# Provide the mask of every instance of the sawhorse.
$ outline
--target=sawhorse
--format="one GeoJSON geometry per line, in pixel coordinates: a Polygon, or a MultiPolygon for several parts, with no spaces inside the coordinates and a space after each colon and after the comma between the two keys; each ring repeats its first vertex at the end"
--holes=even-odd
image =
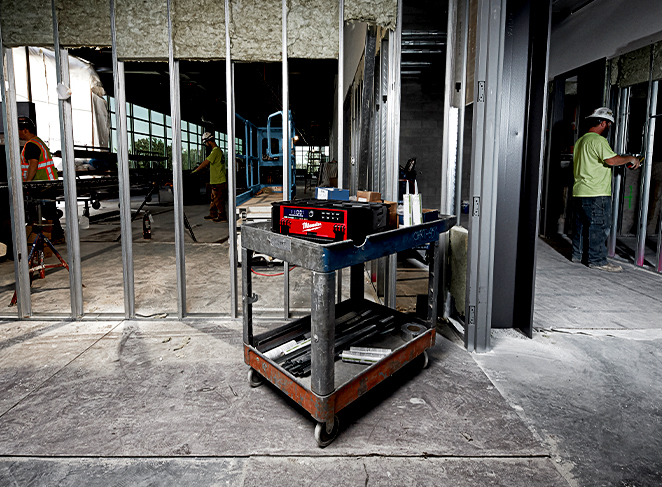
{"type": "MultiPolygon", "coordinates": [[[[33,243],[29,254],[28,261],[30,266],[29,270],[30,280],[30,285],[35,278],[34,273],[39,272],[39,279],[45,279],[45,270],[53,268],[64,267],[69,271],[68,265],[56,249],[50,240],[40,230],[33,243]],[[59,264],[44,264],[44,244],[48,245],[60,262],[59,264]]],[[[17,302],[17,293],[15,291],[9,306],[14,306],[17,302]]]]}

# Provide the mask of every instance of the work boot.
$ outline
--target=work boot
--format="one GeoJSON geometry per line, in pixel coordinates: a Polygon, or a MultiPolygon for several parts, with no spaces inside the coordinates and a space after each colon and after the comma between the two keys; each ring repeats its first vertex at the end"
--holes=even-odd
{"type": "Polygon", "coordinates": [[[217,216],[211,215],[207,215],[203,217],[203,218],[207,220],[212,220],[216,218],[217,218],[217,216]]]}
{"type": "Polygon", "coordinates": [[[211,220],[214,222],[226,222],[227,220],[226,218],[222,217],[218,217],[211,220]]]}
{"type": "Polygon", "coordinates": [[[604,265],[601,265],[589,264],[589,268],[591,268],[605,271],[610,272],[622,272],[622,267],[618,265],[608,263],[604,265]]]}

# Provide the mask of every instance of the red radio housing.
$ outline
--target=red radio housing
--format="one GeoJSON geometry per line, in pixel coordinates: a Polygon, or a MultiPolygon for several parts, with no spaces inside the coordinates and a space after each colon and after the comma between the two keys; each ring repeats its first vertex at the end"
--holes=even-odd
{"type": "Polygon", "coordinates": [[[272,231],[279,233],[303,238],[324,243],[337,241],[352,240],[360,244],[365,240],[366,235],[386,230],[389,204],[377,203],[350,202],[330,200],[312,200],[295,200],[272,203],[272,231]]]}

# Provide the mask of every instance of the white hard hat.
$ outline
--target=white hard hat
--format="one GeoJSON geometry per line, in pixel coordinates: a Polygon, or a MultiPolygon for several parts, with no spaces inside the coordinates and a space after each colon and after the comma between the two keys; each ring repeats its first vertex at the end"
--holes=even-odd
{"type": "Polygon", "coordinates": [[[606,107],[602,107],[595,109],[593,113],[585,118],[601,118],[609,121],[614,123],[614,119],[613,112],[610,108],[606,107]]]}
{"type": "Polygon", "coordinates": [[[209,132],[205,132],[202,137],[202,142],[203,144],[214,139],[214,135],[213,134],[209,132]]]}

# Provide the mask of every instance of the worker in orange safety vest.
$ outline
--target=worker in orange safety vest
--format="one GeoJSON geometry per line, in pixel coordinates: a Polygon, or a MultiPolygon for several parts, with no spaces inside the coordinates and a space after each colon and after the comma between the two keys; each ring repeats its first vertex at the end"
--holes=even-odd
{"type": "Polygon", "coordinates": [[[33,121],[27,117],[19,117],[18,122],[19,134],[19,138],[26,141],[25,145],[21,153],[21,163],[22,177],[23,181],[44,180],[58,180],[58,175],[52,157],[48,148],[44,142],[36,136],[36,127],[33,121]]]}
{"type": "MultiPolygon", "coordinates": [[[[36,134],[36,126],[33,120],[27,117],[18,117],[18,133],[20,139],[26,141],[21,154],[21,166],[22,178],[24,182],[33,181],[53,181],[58,179],[58,174],[54,164],[52,156],[47,146],[36,134]]],[[[41,199],[43,217],[48,221],[52,221],[52,243],[61,243],[64,239],[64,232],[59,220],[58,212],[55,201],[55,190],[47,188],[39,189],[34,187],[26,190],[27,193],[32,193],[33,198],[41,199]]],[[[41,225],[43,221],[38,221],[35,215],[31,214],[29,220],[41,225]]]]}

